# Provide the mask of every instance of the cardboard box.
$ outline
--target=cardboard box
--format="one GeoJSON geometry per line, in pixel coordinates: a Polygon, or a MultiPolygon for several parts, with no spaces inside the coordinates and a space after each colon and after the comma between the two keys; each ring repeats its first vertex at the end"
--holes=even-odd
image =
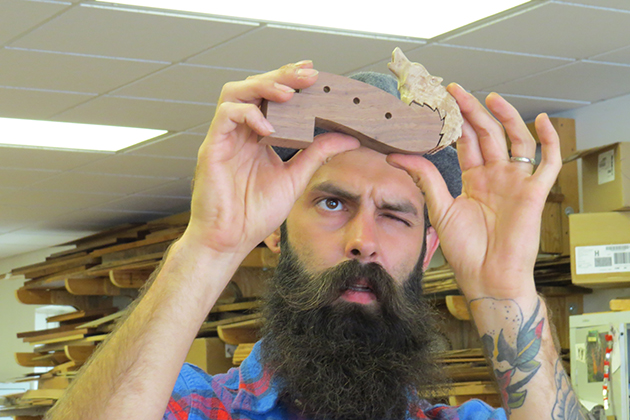
{"type": "Polygon", "coordinates": [[[186,361],[200,368],[211,375],[227,372],[231,368],[237,366],[232,363],[233,346],[229,347],[226,352],[226,345],[222,340],[217,337],[211,338],[201,338],[195,339],[187,356],[186,361]]]}
{"type": "Polygon", "coordinates": [[[577,285],[591,287],[625,287],[630,286],[630,212],[604,212],[600,213],[586,213],[574,214],[569,217],[571,253],[571,260],[572,282],[577,285]]]}
{"type": "Polygon", "coordinates": [[[630,142],[622,142],[586,150],[577,153],[571,158],[582,158],[583,202],[583,211],[587,213],[609,211],[630,210],[630,142]]]}

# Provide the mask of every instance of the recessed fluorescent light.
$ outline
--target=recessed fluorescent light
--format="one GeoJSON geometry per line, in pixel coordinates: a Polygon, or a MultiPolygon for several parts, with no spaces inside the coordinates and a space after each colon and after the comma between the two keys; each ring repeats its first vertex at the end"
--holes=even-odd
{"type": "Polygon", "coordinates": [[[158,130],[137,128],[86,124],[33,120],[4,118],[0,118],[0,145],[25,146],[58,149],[69,149],[114,152],[158,136],[168,132],[164,130],[158,130]]]}
{"type": "MultiPolygon", "coordinates": [[[[299,6],[294,0],[274,0],[270,1],[252,0],[229,1],[171,0],[114,0],[113,3],[177,11],[200,13],[209,15],[249,19],[259,21],[356,31],[376,34],[428,39],[528,2],[521,0],[485,0],[481,1],[459,0],[442,0],[420,1],[400,0],[392,4],[373,7],[355,2],[334,0],[319,0],[308,7],[299,6]]],[[[112,1],[96,0],[103,2],[112,3],[112,1]]]]}

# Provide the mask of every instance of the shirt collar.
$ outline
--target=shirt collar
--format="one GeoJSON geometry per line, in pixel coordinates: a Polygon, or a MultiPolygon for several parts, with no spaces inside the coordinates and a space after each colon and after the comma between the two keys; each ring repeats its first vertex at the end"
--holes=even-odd
{"type": "Polygon", "coordinates": [[[265,369],[261,361],[261,342],[259,341],[254,346],[251,353],[242,363],[239,369],[239,375],[238,392],[232,406],[232,411],[244,411],[257,414],[265,414],[276,408],[277,403],[279,396],[280,387],[277,378],[273,378],[267,369],[265,369]]]}

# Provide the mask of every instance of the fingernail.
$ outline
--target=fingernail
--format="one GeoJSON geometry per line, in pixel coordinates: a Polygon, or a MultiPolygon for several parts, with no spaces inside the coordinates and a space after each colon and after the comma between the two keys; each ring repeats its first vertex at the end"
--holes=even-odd
{"type": "Polygon", "coordinates": [[[294,64],[299,67],[306,65],[312,64],[313,63],[312,60],[303,60],[296,63],[294,64]]]}
{"type": "Polygon", "coordinates": [[[267,130],[271,132],[269,133],[274,133],[276,132],[274,128],[268,120],[264,119],[263,121],[263,125],[267,128],[267,130]]]}
{"type": "Polygon", "coordinates": [[[295,93],[295,90],[292,88],[288,86],[277,83],[274,83],[274,87],[279,90],[286,93],[295,93]]]}
{"type": "Polygon", "coordinates": [[[314,76],[318,74],[318,71],[314,69],[299,69],[297,72],[298,79],[299,78],[309,78],[314,76]]]}

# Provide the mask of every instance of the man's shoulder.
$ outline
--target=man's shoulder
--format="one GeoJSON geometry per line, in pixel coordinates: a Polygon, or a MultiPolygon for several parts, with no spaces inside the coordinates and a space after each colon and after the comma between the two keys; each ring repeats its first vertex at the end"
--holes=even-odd
{"type": "Polygon", "coordinates": [[[164,419],[173,420],[193,420],[222,418],[229,419],[229,408],[238,390],[238,368],[232,368],[228,373],[211,376],[196,366],[186,363],[181,370],[168,403],[164,419]]]}
{"type": "Polygon", "coordinates": [[[507,417],[503,408],[494,408],[482,401],[477,399],[472,399],[458,406],[449,406],[440,404],[436,405],[427,405],[421,408],[421,413],[419,417],[434,420],[506,420],[507,417]]]}

